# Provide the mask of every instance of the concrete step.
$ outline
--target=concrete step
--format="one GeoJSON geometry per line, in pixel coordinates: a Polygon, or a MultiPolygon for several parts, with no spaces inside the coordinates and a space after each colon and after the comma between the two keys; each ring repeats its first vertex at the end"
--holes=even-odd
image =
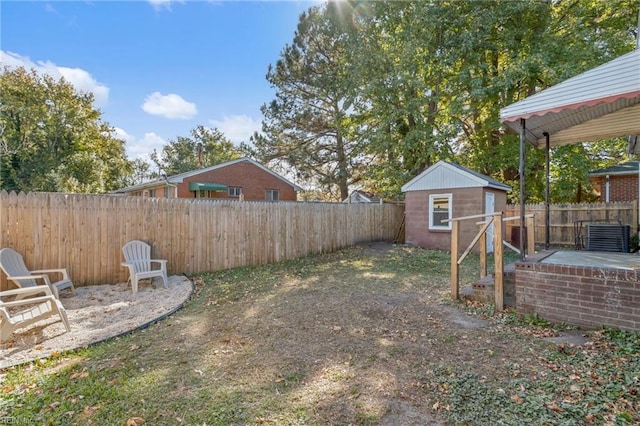
{"type": "MultiPolygon", "coordinates": [[[[490,303],[494,302],[495,294],[494,274],[492,273],[478,280],[468,287],[461,289],[460,295],[470,300],[486,303],[490,303]]],[[[515,307],[516,302],[515,297],[515,263],[504,265],[503,276],[504,298],[505,306],[515,307]]]]}

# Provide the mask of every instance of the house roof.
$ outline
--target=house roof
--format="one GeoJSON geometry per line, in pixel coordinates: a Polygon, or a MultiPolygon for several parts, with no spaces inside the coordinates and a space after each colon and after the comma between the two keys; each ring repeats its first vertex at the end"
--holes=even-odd
{"type": "Polygon", "coordinates": [[[510,105],[500,111],[501,121],[511,130],[517,133],[521,131],[520,119],[525,119],[526,139],[537,147],[545,147],[545,133],[549,133],[551,146],[555,146],[632,135],[640,135],[640,48],[510,105]]]}
{"type": "Polygon", "coordinates": [[[296,192],[302,191],[302,188],[296,185],[280,175],[276,173],[259,163],[247,157],[243,157],[238,159],[191,171],[167,177],[166,179],[157,179],[120,189],[113,193],[121,193],[132,192],[142,190],[149,188],[153,188],[164,185],[173,185],[183,183],[184,179],[214,170],[219,169],[243,162],[247,162],[252,164],[293,187],[296,192]]]}
{"type": "Polygon", "coordinates": [[[380,197],[374,195],[374,194],[360,190],[353,190],[346,199],[341,202],[345,203],[349,203],[349,201],[354,199],[354,197],[361,199],[365,202],[370,203],[380,203],[380,197]]]}
{"type": "Polygon", "coordinates": [[[402,192],[441,189],[446,189],[476,187],[486,187],[506,191],[510,191],[511,187],[492,178],[455,163],[452,163],[441,160],[424,171],[402,186],[402,192]]]}
{"type": "Polygon", "coordinates": [[[631,161],[604,168],[595,170],[590,172],[588,176],[593,177],[611,175],[638,175],[639,169],[639,165],[640,161],[631,161]]]}

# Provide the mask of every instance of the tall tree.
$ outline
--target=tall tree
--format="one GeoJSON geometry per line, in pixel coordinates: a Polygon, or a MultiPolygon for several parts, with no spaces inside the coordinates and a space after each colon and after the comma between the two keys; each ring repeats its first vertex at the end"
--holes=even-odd
{"type": "MultiPolygon", "coordinates": [[[[359,87],[365,100],[360,111],[361,125],[369,141],[368,152],[376,158],[369,176],[376,180],[370,184],[391,193],[398,191],[401,184],[437,160],[450,158],[511,184],[518,188],[518,135],[506,135],[499,119],[500,108],[632,49],[633,9],[634,0],[613,0],[609,2],[578,0],[570,2],[485,0],[479,1],[372,2],[363,7],[362,2],[349,2],[350,21],[356,23],[350,53],[354,57],[352,74],[362,77],[359,87]]],[[[542,151],[528,148],[527,174],[534,183],[527,188],[527,196],[535,198],[543,193],[542,177],[544,161],[542,151]]]]}
{"type": "Polygon", "coordinates": [[[62,79],[57,81],[51,76],[38,74],[35,70],[28,71],[23,68],[10,68],[5,66],[0,75],[0,120],[3,130],[0,139],[0,188],[6,190],[103,193],[122,187],[132,168],[125,155],[124,142],[111,136],[112,130],[108,123],[101,121],[101,112],[93,107],[93,94],[76,91],[71,84],[62,79]]]}
{"type": "Polygon", "coordinates": [[[200,125],[190,131],[190,137],[179,136],[174,140],[170,140],[168,144],[163,147],[160,154],[155,149],[150,156],[153,163],[157,166],[161,173],[167,176],[178,174],[236,159],[241,157],[241,150],[236,147],[217,128],[208,128],[200,125]]]}
{"type": "Polygon", "coordinates": [[[352,2],[341,9],[346,21],[353,23],[350,34],[349,54],[352,58],[350,74],[359,78],[358,86],[363,100],[357,109],[361,136],[367,142],[366,151],[370,160],[365,187],[389,198],[399,195],[401,185],[440,159],[454,156],[448,141],[457,134],[457,128],[449,123],[443,113],[446,109],[445,87],[449,70],[444,45],[448,29],[446,17],[430,2],[372,2],[364,5],[360,2],[352,2]]]}
{"type": "MultiPolygon", "coordinates": [[[[588,1],[556,2],[523,1],[513,2],[495,0],[482,2],[462,2],[457,5],[464,9],[458,14],[464,21],[455,26],[466,29],[462,44],[452,52],[458,57],[453,90],[462,95],[463,101],[450,113],[463,123],[464,137],[458,140],[458,148],[465,164],[510,183],[515,187],[519,186],[518,165],[518,136],[505,134],[499,119],[499,109],[628,51],[632,40],[628,18],[626,24],[620,10],[631,11],[631,1],[595,2],[588,1]]],[[[585,168],[592,163],[585,148],[554,150],[553,155],[564,156],[553,163],[560,164],[574,158],[575,167],[569,167],[570,172],[560,174],[554,182],[554,187],[576,187],[568,201],[579,201],[589,194],[585,168]]],[[[534,201],[543,199],[544,152],[527,147],[527,174],[528,178],[527,199],[534,201]]],[[[567,196],[572,192],[564,190],[555,192],[567,196]]]]}
{"type": "Polygon", "coordinates": [[[299,178],[309,180],[326,190],[337,189],[340,200],[347,197],[349,186],[360,181],[363,169],[363,151],[360,143],[354,134],[354,123],[351,116],[359,101],[351,81],[346,54],[346,39],[341,22],[335,14],[337,8],[332,3],[323,6],[313,7],[301,15],[293,43],[285,47],[274,67],[270,65],[266,77],[276,92],[275,99],[261,107],[264,116],[262,133],[254,135],[252,139],[254,155],[263,162],[275,162],[292,167],[299,178]]]}

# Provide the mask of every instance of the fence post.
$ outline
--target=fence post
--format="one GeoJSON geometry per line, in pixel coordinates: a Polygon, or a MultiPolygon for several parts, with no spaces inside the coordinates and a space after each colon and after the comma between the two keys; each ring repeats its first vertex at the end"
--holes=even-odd
{"type": "Polygon", "coordinates": [[[451,296],[453,300],[457,300],[459,296],[459,267],[458,262],[459,240],[459,222],[456,220],[452,221],[451,240],[451,296]]]}
{"type": "Polygon", "coordinates": [[[495,303],[497,311],[502,311],[504,308],[504,303],[503,280],[504,276],[503,271],[504,271],[503,260],[503,227],[502,214],[494,215],[494,275],[495,297],[495,303]]]}
{"type": "MultiPolygon", "coordinates": [[[[486,234],[479,240],[480,258],[480,278],[483,278],[487,276],[487,249],[486,234]]],[[[495,223],[494,226],[495,229],[495,223]]]]}

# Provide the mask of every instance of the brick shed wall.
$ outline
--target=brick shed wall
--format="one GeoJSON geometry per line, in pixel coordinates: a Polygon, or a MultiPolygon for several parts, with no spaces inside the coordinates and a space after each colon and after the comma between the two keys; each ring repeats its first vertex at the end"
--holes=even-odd
{"type": "Polygon", "coordinates": [[[534,261],[516,263],[516,305],[518,313],[535,313],[552,322],[565,323],[589,327],[609,326],[629,330],[640,330],[640,271],[609,269],[541,263],[534,261]]]}
{"type": "MultiPolygon", "coordinates": [[[[489,191],[495,193],[495,211],[504,211],[506,207],[506,192],[478,187],[473,188],[463,188],[421,191],[410,191],[406,193],[405,202],[405,213],[406,217],[405,232],[405,240],[407,244],[434,249],[451,250],[451,231],[429,230],[429,194],[452,194],[453,217],[459,217],[480,214],[484,212],[485,204],[485,192],[489,191]]],[[[478,220],[465,220],[460,223],[460,247],[463,251],[471,242],[479,230],[479,226],[475,224],[478,220]]],[[[478,251],[480,247],[476,244],[474,251],[478,251]]]]}
{"type": "MultiPolygon", "coordinates": [[[[223,184],[232,187],[241,187],[245,201],[254,200],[265,200],[265,192],[267,189],[274,190],[279,190],[280,201],[297,201],[297,195],[293,187],[285,182],[249,162],[243,161],[204,173],[185,178],[183,183],[178,184],[178,197],[183,198],[193,198],[194,194],[188,187],[190,182],[210,182],[223,184]]],[[[227,191],[223,192],[215,192],[215,198],[237,199],[239,197],[229,196],[227,191]]]]}
{"type": "MultiPolygon", "coordinates": [[[[637,175],[620,175],[622,176],[611,175],[609,180],[610,186],[610,202],[623,201],[633,201],[638,199],[638,179],[637,175]]],[[[606,178],[600,175],[594,185],[595,189],[600,192],[600,202],[606,202],[606,178]]]]}

